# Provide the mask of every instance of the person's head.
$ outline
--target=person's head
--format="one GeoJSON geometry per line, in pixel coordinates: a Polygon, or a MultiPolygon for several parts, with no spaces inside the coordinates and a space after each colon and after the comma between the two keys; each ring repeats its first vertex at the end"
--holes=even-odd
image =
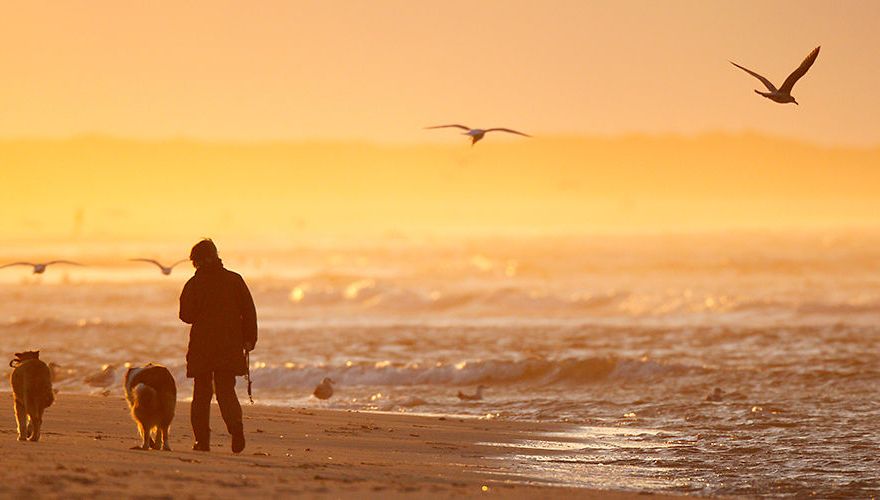
{"type": "Polygon", "coordinates": [[[211,239],[205,238],[192,247],[190,255],[190,259],[193,263],[194,267],[198,268],[220,262],[217,249],[215,245],[211,239]]]}

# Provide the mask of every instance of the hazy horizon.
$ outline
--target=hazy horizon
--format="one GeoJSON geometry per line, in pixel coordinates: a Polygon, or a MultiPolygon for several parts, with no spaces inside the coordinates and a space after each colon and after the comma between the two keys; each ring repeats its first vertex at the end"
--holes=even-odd
{"type": "Polygon", "coordinates": [[[235,238],[285,239],[291,237],[400,234],[544,234],[682,232],[746,229],[872,228],[880,225],[880,148],[823,147],[803,142],[751,134],[702,134],[690,137],[666,134],[610,137],[506,138],[487,140],[472,148],[462,136],[455,144],[381,144],[353,141],[308,141],[214,142],[183,140],[151,141],[89,136],[60,140],[0,140],[6,179],[0,190],[6,200],[6,216],[0,223],[5,238],[55,239],[72,235],[108,239],[162,239],[209,234],[235,238]]]}

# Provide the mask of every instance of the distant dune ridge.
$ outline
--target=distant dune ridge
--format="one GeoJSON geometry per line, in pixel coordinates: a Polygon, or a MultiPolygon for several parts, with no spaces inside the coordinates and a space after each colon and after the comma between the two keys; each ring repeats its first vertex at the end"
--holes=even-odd
{"type": "Polygon", "coordinates": [[[4,216],[0,221],[0,230],[8,237],[62,237],[75,233],[82,237],[168,237],[210,233],[245,237],[347,231],[558,231],[698,229],[795,226],[878,225],[880,217],[880,148],[836,148],[750,134],[693,136],[627,136],[612,138],[538,137],[529,141],[489,142],[476,150],[460,145],[384,145],[338,142],[258,143],[219,143],[176,140],[150,142],[102,137],[81,137],[65,140],[0,140],[4,216]]]}

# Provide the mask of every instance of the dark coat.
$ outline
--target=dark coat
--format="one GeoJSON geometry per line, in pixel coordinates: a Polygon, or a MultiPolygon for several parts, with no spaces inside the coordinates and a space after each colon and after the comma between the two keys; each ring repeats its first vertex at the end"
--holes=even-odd
{"type": "Polygon", "coordinates": [[[180,298],[180,320],[192,325],[187,355],[187,377],[217,371],[230,371],[237,375],[246,375],[247,367],[243,350],[246,344],[255,345],[257,340],[257,323],[255,307],[247,286],[241,276],[218,265],[198,268],[194,275],[185,285],[180,298]]]}

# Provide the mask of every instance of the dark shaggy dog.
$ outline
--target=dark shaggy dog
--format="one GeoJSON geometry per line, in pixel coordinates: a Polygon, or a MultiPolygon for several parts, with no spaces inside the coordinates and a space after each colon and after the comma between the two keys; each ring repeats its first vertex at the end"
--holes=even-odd
{"type": "Polygon", "coordinates": [[[176,405],[176,384],[174,378],[166,367],[148,363],[145,367],[129,368],[125,376],[124,383],[126,398],[130,408],[132,417],[138,425],[138,430],[142,439],[142,445],[131,448],[146,450],[151,449],[161,449],[170,452],[169,439],[169,428],[174,416],[176,405]]]}
{"type": "Polygon", "coordinates": [[[43,411],[54,402],[54,395],[51,382],[51,372],[49,368],[43,361],[39,360],[39,351],[15,352],[15,358],[8,365],[14,369],[10,377],[14,400],[14,407],[18,430],[18,441],[28,440],[34,442],[40,439],[43,411]]]}

